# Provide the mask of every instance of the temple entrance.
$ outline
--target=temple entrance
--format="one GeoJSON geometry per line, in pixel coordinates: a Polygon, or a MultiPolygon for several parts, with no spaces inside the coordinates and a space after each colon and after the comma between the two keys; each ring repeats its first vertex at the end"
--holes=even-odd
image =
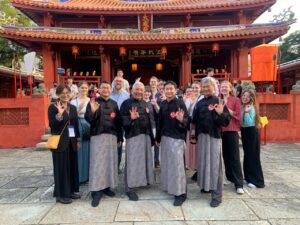
{"type": "Polygon", "coordinates": [[[150,78],[155,75],[158,79],[167,80],[172,80],[178,84],[180,79],[180,51],[177,49],[168,48],[168,52],[165,58],[162,58],[161,52],[160,48],[154,47],[146,47],[142,49],[128,49],[125,57],[121,57],[118,50],[115,50],[111,56],[112,76],[113,77],[115,76],[118,69],[122,69],[124,72],[124,78],[128,80],[130,84],[134,83],[136,79],[140,77],[142,82],[145,84],[149,84],[150,78]]]}
{"type": "MultiPolygon", "coordinates": [[[[119,65],[116,65],[115,70],[119,69],[119,68],[123,69],[124,73],[124,78],[128,80],[130,84],[134,83],[136,79],[140,77],[142,82],[145,84],[149,84],[150,78],[155,75],[158,79],[167,80],[172,80],[178,84],[179,82],[179,63],[177,62],[173,62],[169,60],[161,60],[163,61],[152,59],[137,59],[139,60],[123,62],[119,65]]],[[[116,75],[116,70],[115,73],[116,75]]]]}

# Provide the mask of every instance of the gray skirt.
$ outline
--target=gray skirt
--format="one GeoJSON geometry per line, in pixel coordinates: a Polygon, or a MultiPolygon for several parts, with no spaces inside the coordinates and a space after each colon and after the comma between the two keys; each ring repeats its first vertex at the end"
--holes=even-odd
{"type": "Polygon", "coordinates": [[[185,194],[187,189],[187,185],[185,169],[184,156],[186,148],[185,140],[176,139],[168,137],[163,136],[161,140],[161,183],[162,189],[170,194],[179,196],[177,195],[185,194]]]}
{"type": "Polygon", "coordinates": [[[154,182],[153,153],[152,155],[151,141],[150,136],[145,134],[140,134],[140,135],[127,139],[126,142],[125,152],[126,156],[125,161],[125,165],[126,181],[129,188],[145,186],[148,184],[153,184],[154,182]]]}
{"type": "Polygon", "coordinates": [[[221,156],[222,146],[221,139],[214,138],[206,134],[199,134],[197,143],[198,165],[197,169],[198,175],[197,181],[200,188],[206,191],[212,190],[216,190],[217,188],[219,174],[221,170],[220,171],[221,163],[221,156]]]}
{"type": "Polygon", "coordinates": [[[117,186],[118,168],[117,142],[117,136],[110,134],[102,134],[91,137],[90,146],[90,162],[89,185],[89,191],[97,191],[102,190],[109,187],[113,188],[117,186]]]}

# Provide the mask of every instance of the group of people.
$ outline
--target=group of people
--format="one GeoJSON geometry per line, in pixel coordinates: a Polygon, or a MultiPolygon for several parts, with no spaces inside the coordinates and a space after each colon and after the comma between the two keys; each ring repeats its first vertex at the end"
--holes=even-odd
{"type": "Polygon", "coordinates": [[[78,193],[80,183],[88,183],[92,198],[91,206],[97,207],[103,195],[115,196],[114,188],[118,185],[118,175],[121,171],[120,165],[122,154],[122,147],[125,142],[125,163],[124,174],[125,192],[130,201],[138,201],[137,188],[154,184],[155,180],[155,167],[160,167],[161,173],[161,189],[174,197],[174,206],[181,206],[187,197],[187,184],[186,169],[197,170],[192,179],[197,181],[202,193],[211,193],[210,207],[218,207],[222,201],[223,184],[222,151],[225,167],[225,173],[228,180],[234,184],[238,194],[244,194],[243,185],[246,181],[248,186],[254,188],[264,188],[264,179],[260,161],[259,118],[255,100],[255,94],[249,90],[243,91],[241,99],[233,96],[233,87],[229,81],[223,81],[219,86],[213,76],[207,76],[199,82],[195,82],[181,95],[174,81],[159,81],[156,77],[152,76],[148,87],[138,80],[134,83],[129,93],[129,85],[124,85],[123,70],[118,70],[117,75],[111,84],[102,80],[99,89],[99,97],[93,98],[88,97],[89,84],[83,81],[78,86],[78,96],[73,96],[70,84],[60,85],[56,88],[57,101],[50,106],[48,112],[51,134],[61,134],[60,142],[57,149],[52,149],[54,176],[54,196],[58,202],[67,204],[81,197],[78,193]],[[244,153],[244,177],[241,168],[239,150],[239,132],[241,130],[244,153]]]}

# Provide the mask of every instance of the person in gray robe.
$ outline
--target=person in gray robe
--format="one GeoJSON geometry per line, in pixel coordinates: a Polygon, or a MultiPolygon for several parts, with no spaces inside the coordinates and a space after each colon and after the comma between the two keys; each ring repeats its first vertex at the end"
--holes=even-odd
{"type": "Polygon", "coordinates": [[[215,81],[210,77],[206,77],[201,80],[204,98],[198,102],[194,109],[192,122],[193,124],[192,136],[197,139],[198,167],[197,169],[198,173],[197,181],[202,193],[211,192],[212,198],[210,203],[211,207],[218,207],[222,201],[223,177],[223,173],[221,159],[222,153],[221,130],[222,126],[226,127],[229,124],[231,117],[229,112],[223,101],[215,96],[215,81]]]}
{"type": "Polygon", "coordinates": [[[134,201],[138,201],[138,196],[134,190],[134,188],[149,185],[154,183],[154,172],[153,163],[152,146],[154,142],[150,120],[148,104],[143,99],[145,88],[142,82],[136,82],[133,86],[131,98],[124,101],[120,110],[122,118],[126,141],[125,154],[126,154],[125,161],[125,191],[130,200],[134,201]]]}
{"type": "Polygon", "coordinates": [[[160,142],[161,150],[161,185],[163,190],[170,194],[175,196],[174,206],[181,206],[186,199],[187,185],[185,169],[185,161],[184,157],[186,148],[186,142],[185,144],[187,130],[189,125],[189,119],[186,107],[183,101],[176,98],[176,91],[177,85],[172,81],[167,81],[165,84],[165,94],[167,99],[161,103],[158,119],[157,134],[156,136],[157,146],[160,142]]]}
{"type": "Polygon", "coordinates": [[[109,98],[111,91],[111,87],[109,83],[103,80],[100,85],[100,96],[94,100],[91,100],[87,108],[85,115],[86,120],[91,124],[90,158],[89,188],[93,199],[91,204],[94,208],[98,206],[103,194],[105,194],[111,197],[115,196],[115,193],[109,188],[115,188],[118,184],[117,180],[118,174],[118,155],[115,149],[122,144],[123,139],[122,132],[122,126],[121,128],[122,121],[118,106],[116,102],[109,98]]]}

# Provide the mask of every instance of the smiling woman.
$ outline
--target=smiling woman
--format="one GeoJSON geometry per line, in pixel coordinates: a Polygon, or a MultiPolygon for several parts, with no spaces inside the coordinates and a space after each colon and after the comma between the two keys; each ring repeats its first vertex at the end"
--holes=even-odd
{"type": "Polygon", "coordinates": [[[64,204],[68,204],[72,203],[72,199],[76,199],[80,198],[80,195],[74,193],[79,191],[78,168],[77,156],[78,140],[79,136],[78,119],[76,107],[70,104],[69,104],[71,89],[66,85],[59,85],[56,90],[56,93],[59,98],[56,104],[50,105],[48,111],[49,125],[51,129],[51,134],[61,136],[57,149],[51,149],[53,161],[54,179],[54,191],[53,196],[56,197],[56,201],[64,204]]]}

